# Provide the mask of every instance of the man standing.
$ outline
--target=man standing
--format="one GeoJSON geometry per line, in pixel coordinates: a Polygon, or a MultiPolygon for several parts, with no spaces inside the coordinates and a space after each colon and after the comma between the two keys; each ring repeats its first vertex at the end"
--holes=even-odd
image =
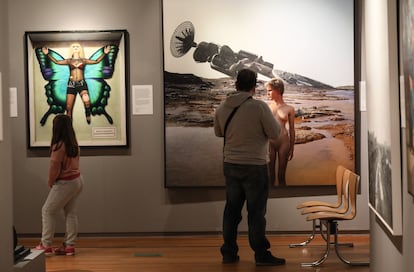
{"type": "Polygon", "coordinates": [[[280,127],[274,118],[268,106],[265,102],[251,98],[255,91],[257,74],[250,69],[243,69],[238,72],[236,82],[237,93],[228,97],[218,108],[215,115],[214,127],[216,136],[224,138],[224,146],[223,150],[224,160],[223,168],[226,181],[226,202],[223,219],[223,236],[224,242],[221,248],[221,253],[223,257],[223,263],[233,263],[239,261],[237,239],[237,230],[242,218],[241,214],[244,203],[247,202],[249,243],[255,254],[256,266],[281,265],[286,264],[284,259],[273,256],[269,250],[270,244],[266,237],[266,221],[265,217],[269,188],[268,155],[269,148],[268,143],[270,139],[276,140],[280,134],[280,127]]]}

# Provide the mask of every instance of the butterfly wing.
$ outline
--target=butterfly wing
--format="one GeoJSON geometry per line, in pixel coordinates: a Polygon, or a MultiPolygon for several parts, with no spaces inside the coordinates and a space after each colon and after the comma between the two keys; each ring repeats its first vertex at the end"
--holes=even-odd
{"type": "MultiPolygon", "coordinates": [[[[43,77],[48,83],[44,86],[45,90],[45,93],[49,107],[48,111],[43,115],[40,122],[42,126],[46,123],[47,119],[50,114],[55,114],[64,113],[66,109],[66,95],[67,83],[70,73],[68,65],[58,65],[53,62],[42,52],[42,48],[36,48],[35,51],[37,59],[39,63],[41,72],[43,77]]],[[[58,53],[48,48],[49,54],[57,60],[63,60],[64,58],[58,53]]]]}
{"type": "MultiPolygon", "coordinates": [[[[91,106],[91,111],[92,115],[99,115],[103,114],[107,119],[110,124],[113,124],[113,120],[111,116],[107,113],[105,108],[108,104],[108,100],[110,96],[111,86],[104,80],[111,78],[113,74],[116,59],[119,49],[118,45],[109,45],[110,49],[108,54],[97,64],[89,64],[85,66],[85,79],[87,83],[88,87],[91,106]]],[[[97,60],[104,52],[104,46],[95,52],[90,58],[92,60],[97,60]]]]}

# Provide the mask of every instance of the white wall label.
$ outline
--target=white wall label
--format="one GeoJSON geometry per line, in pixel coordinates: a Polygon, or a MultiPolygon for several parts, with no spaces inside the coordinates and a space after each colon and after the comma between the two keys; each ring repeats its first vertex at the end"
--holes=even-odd
{"type": "Polygon", "coordinates": [[[18,117],[18,113],[17,96],[17,88],[13,87],[12,86],[9,90],[10,102],[10,117],[18,117]]]}
{"type": "Polygon", "coordinates": [[[153,86],[151,85],[133,85],[132,88],[132,114],[135,115],[152,115],[153,113],[153,86]]]}

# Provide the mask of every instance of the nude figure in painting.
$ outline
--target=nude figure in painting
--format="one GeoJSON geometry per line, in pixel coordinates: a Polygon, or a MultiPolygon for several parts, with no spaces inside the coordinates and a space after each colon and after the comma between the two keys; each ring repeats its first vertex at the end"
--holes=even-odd
{"type": "Polygon", "coordinates": [[[276,120],[280,124],[281,130],[281,134],[278,140],[269,142],[269,146],[270,150],[269,155],[269,163],[270,179],[272,184],[276,184],[275,174],[276,162],[278,162],[278,168],[277,173],[279,186],[286,186],[286,172],[288,161],[292,159],[293,157],[295,138],[294,120],[295,114],[295,108],[285,103],[283,98],[284,88],[284,84],[282,80],[278,78],[274,78],[266,83],[266,87],[268,96],[272,101],[270,107],[276,120]]]}

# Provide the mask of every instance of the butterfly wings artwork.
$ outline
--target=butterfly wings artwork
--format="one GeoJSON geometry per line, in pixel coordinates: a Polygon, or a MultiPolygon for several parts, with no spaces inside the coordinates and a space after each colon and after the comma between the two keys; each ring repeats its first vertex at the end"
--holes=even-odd
{"type": "MultiPolygon", "coordinates": [[[[91,108],[92,115],[104,115],[109,123],[113,125],[113,118],[107,113],[105,108],[108,104],[108,100],[110,96],[111,86],[104,80],[111,78],[114,72],[114,67],[119,48],[115,45],[110,45],[109,53],[98,63],[94,64],[86,64],[84,72],[84,77],[87,84],[90,98],[91,108]]],[[[68,65],[58,65],[53,62],[42,52],[42,48],[36,48],[35,51],[37,59],[39,63],[41,72],[43,77],[48,83],[44,86],[47,103],[50,107],[40,120],[42,127],[46,122],[50,114],[55,114],[64,113],[66,109],[66,93],[68,81],[70,75],[70,71],[68,65]]],[[[104,52],[104,46],[91,55],[90,60],[97,60],[104,52]]],[[[53,50],[49,49],[49,54],[58,61],[64,59],[60,54],[53,50]]]]}

